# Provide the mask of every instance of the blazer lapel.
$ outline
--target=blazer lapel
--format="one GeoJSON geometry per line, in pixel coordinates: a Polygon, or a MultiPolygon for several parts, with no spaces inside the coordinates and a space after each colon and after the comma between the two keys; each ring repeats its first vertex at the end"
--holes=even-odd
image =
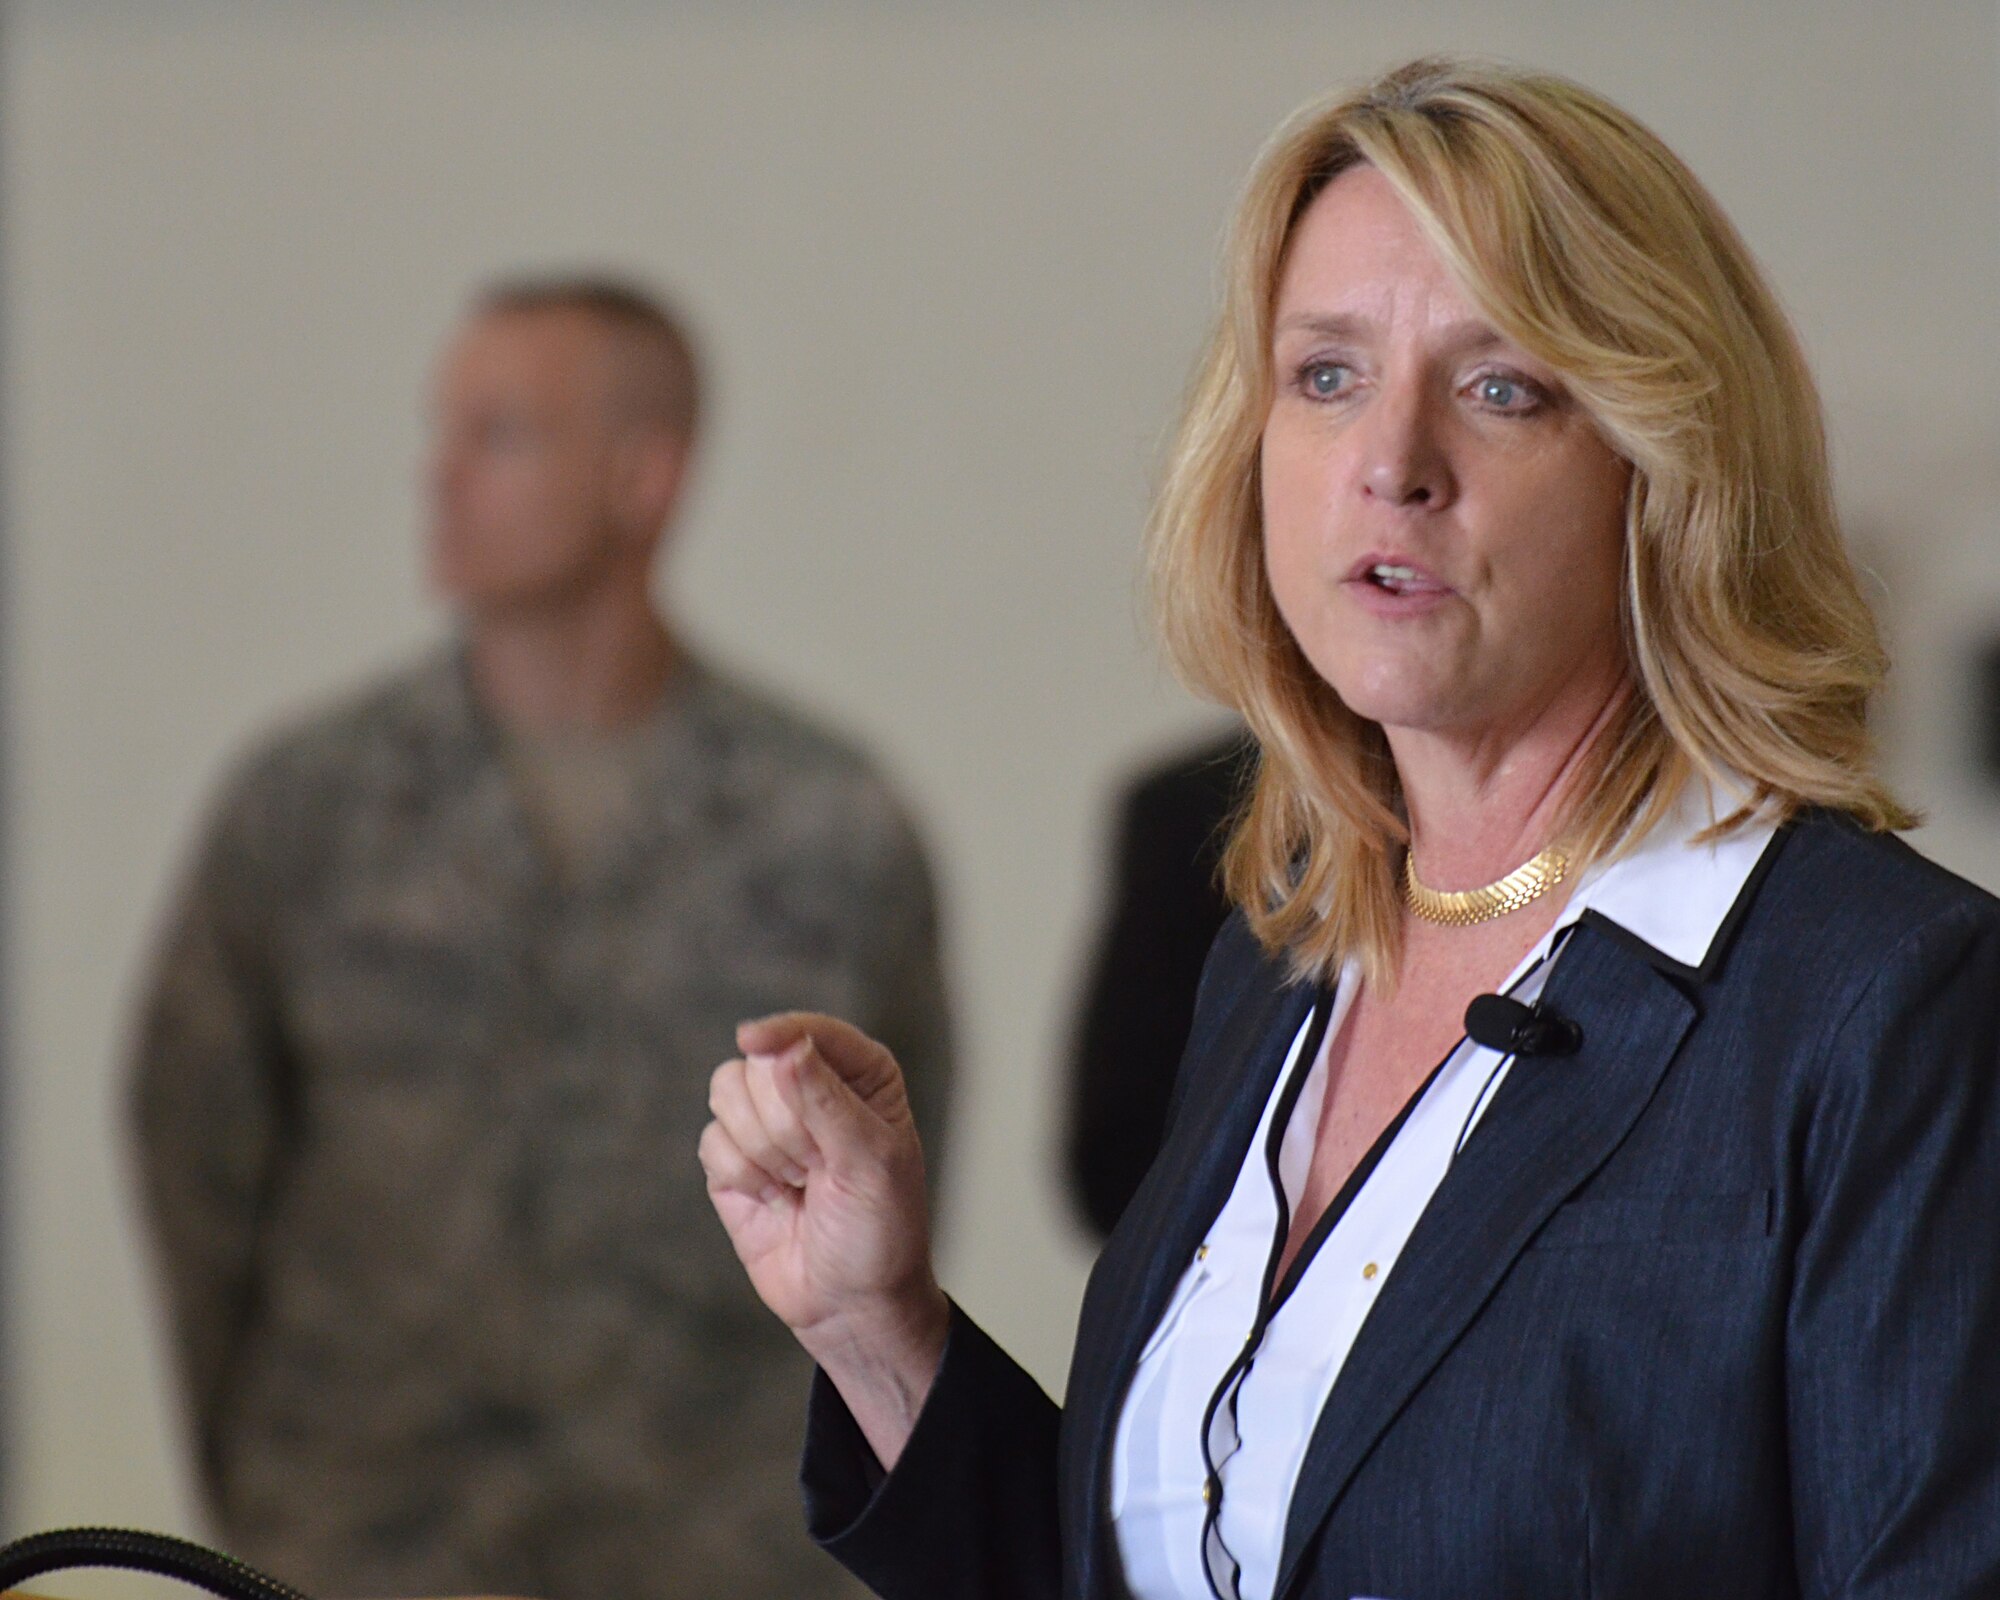
{"type": "Polygon", "coordinates": [[[1108,1477],[1115,1425],[1139,1352],[1160,1318],[1196,1247],[1229,1193],[1291,1043],[1317,995],[1310,985],[1288,983],[1278,969],[1264,964],[1248,980],[1234,1013],[1197,1060],[1186,1062],[1184,1070],[1194,1074],[1169,1139],[1103,1252],[1087,1289],[1065,1402],[1065,1515],[1076,1518],[1077,1595],[1123,1594],[1103,1576],[1118,1569],[1109,1556],[1108,1477]]]}
{"type": "Polygon", "coordinates": [[[1315,1427],[1291,1500],[1276,1595],[1289,1594],[1305,1551],[1374,1445],[1487,1301],[1546,1218],[1610,1156],[1644,1109],[1697,1013],[1693,1002],[1674,981],[1600,930],[1579,926],[1556,968],[1544,998],[1551,1010],[1580,1024],[1584,1041],[1575,1056],[1517,1060],[1477,1130],[1455,1161],[1421,1218],[1350,1353],[1315,1427]]]}

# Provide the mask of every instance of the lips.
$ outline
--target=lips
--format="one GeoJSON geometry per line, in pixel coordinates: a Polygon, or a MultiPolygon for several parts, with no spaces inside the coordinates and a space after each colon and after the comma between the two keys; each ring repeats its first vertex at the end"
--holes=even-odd
{"type": "Polygon", "coordinates": [[[1388,595],[1399,596],[1441,595],[1450,592],[1450,587],[1429,570],[1405,558],[1393,554],[1371,553],[1360,560],[1350,569],[1345,581],[1388,595]]]}

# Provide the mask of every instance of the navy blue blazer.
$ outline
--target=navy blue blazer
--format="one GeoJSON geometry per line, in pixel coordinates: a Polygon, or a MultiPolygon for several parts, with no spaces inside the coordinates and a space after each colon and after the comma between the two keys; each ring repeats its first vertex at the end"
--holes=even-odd
{"type": "MultiPolygon", "coordinates": [[[[1288,1511],[1279,1600],[1559,1600],[1567,1595],[1669,1600],[1943,1600],[2000,1593],[2000,904],[1896,841],[1814,814],[1779,832],[1698,969],[1684,967],[1594,911],[1571,934],[1544,998],[1584,1034],[1575,1055],[1518,1062],[1419,1222],[1319,1416],[1288,1511]]],[[[1062,1412],[961,1312],[934,1388],[896,1470],[885,1478],[830,1385],[816,1379],[803,1473],[809,1524],[822,1543],[889,1600],[1115,1600],[1124,1593],[1107,1510],[1111,1440],[1139,1351],[1232,1183],[1311,992],[1263,954],[1238,918],[1220,934],[1208,965],[1168,1142],[1091,1275],[1062,1412]]]]}

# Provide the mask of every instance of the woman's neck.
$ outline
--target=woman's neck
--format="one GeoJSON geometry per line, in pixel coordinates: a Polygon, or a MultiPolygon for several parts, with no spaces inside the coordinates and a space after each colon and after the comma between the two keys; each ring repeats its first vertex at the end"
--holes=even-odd
{"type": "Polygon", "coordinates": [[[1410,823],[1415,865],[1425,885],[1440,890],[1471,889],[1497,880],[1555,842],[1567,805],[1601,740],[1613,732],[1633,690],[1629,679],[1621,674],[1612,684],[1567,697],[1503,743],[1488,737],[1465,739],[1424,731],[1386,728],[1410,823]]]}

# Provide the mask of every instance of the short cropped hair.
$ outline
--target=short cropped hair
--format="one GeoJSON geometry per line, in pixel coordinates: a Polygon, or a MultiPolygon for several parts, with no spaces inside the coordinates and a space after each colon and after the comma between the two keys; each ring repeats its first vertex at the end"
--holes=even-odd
{"type": "Polygon", "coordinates": [[[1259,775],[1225,852],[1224,883],[1266,948],[1286,953],[1299,975],[1327,979],[1352,957],[1378,982],[1392,974],[1402,931],[1398,877],[1408,840],[1407,814],[1383,729],[1353,713],[1311,667],[1283,622],[1264,570],[1259,445],[1271,401],[1273,306],[1290,239],[1310,203],[1342,172],[1365,163],[1390,183],[1468,296],[1498,331],[1561,375],[1611,447],[1631,464],[1623,553],[1622,631],[1634,691],[1621,725],[1606,731],[1558,829],[1575,871],[1638,840],[1696,775],[1748,781],[1750,802],[1717,823],[1718,835],[1761,815],[1781,821],[1803,806],[1833,807],[1877,831],[1915,823],[1877,776],[1866,712],[1888,663],[1841,538],[1831,492],[1820,403],[1796,337],[1734,228],[1685,165],[1638,121],[1589,90],[1554,75],[1427,57],[1291,119],[1259,158],[1232,224],[1223,304],[1185,407],[1148,528],[1149,583],[1167,654],[1193,688],[1240,710],[1260,743],[1259,775]]]}
{"type": "Polygon", "coordinates": [[[628,418],[663,426],[690,439],[698,429],[702,406],[700,361],[685,320],[661,297],[618,277],[581,274],[518,277],[495,281],[475,293],[471,308],[474,316],[569,312],[592,318],[604,327],[617,344],[619,357],[614,402],[628,418]]]}

